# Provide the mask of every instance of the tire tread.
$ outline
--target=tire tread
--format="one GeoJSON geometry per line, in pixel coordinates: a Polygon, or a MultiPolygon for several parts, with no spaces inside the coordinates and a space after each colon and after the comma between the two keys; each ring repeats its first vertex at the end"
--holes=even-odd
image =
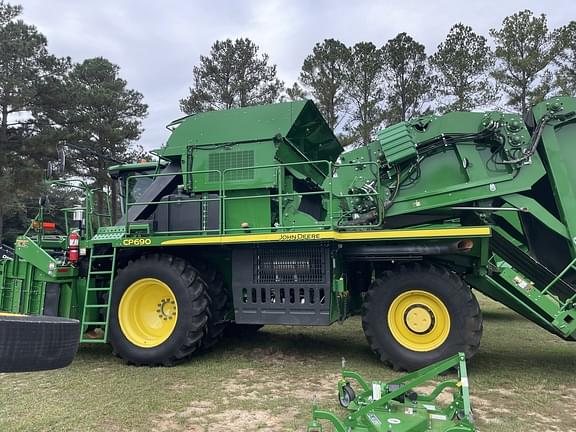
{"type": "Polygon", "coordinates": [[[471,290],[459,276],[443,267],[426,263],[415,263],[410,265],[404,265],[395,271],[390,271],[383,274],[373,282],[366,294],[363,305],[362,324],[369,346],[382,362],[389,365],[396,371],[418,369],[412,364],[407,364],[392,353],[387,345],[377,337],[374,331],[375,327],[382,323],[373,323],[371,317],[377,305],[375,299],[377,291],[390,289],[387,285],[387,281],[391,281],[397,276],[412,273],[419,273],[430,274],[449,281],[457,290],[457,295],[461,297],[463,301],[459,308],[459,312],[465,315],[465,337],[466,343],[464,350],[467,358],[470,358],[478,351],[483,330],[482,317],[479,305],[471,290]]]}

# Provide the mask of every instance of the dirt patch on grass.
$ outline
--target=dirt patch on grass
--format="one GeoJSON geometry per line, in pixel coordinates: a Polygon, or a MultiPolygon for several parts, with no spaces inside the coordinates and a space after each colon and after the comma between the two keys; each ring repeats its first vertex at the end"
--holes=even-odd
{"type": "Polygon", "coordinates": [[[541,394],[540,398],[533,398],[527,399],[524,393],[509,389],[490,389],[488,393],[482,393],[483,397],[471,396],[471,400],[475,416],[480,424],[493,425],[502,424],[511,418],[523,417],[531,426],[531,430],[540,430],[550,432],[576,432],[576,428],[570,414],[576,410],[576,388],[569,387],[562,385],[554,389],[546,388],[541,385],[537,385],[531,390],[531,394],[541,394]],[[555,413],[555,415],[548,414],[555,413]]]}
{"type": "Polygon", "coordinates": [[[288,364],[292,365],[303,364],[305,363],[306,359],[287,354],[273,347],[262,348],[254,349],[252,352],[253,357],[259,359],[268,364],[272,366],[284,366],[288,364]]]}
{"type": "Polygon", "coordinates": [[[180,412],[164,414],[154,421],[155,430],[159,432],[199,432],[214,431],[235,430],[248,432],[265,430],[274,431],[293,430],[292,420],[299,412],[295,409],[287,409],[280,412],[261,409],[227,409],[223,411],[209,411],[215,407],[201,407],[196,403],[180,412]]]}
{"type": "Polygon", "coordinates": [[[288,430],[288,426],[290,422],[299,411],[288,409],[280,414],[276,411],[272,412],[265,410],[236,410],[232,409],[208,417],[210,427],[214,430],[240,430],[248,432],[252,431],[267,430],[273,431],[288,430]]]}
{"type": "Polygon", "coordinates": [[[304,383],[295,382],[287,371],[282,371],[273,373],[259,372],[249,369],[239,369],[233,378],[226,380],[221,384],[220,391],[226,394],[233,395],[233,399],[243,401],[255,401],[265,399],[270,401],[284,399],[288,396],[302,400],[311,401],[315,398],[318,400],[322,400],[336,397],[337,392],[336,387],[340,375],[335,373],[325,374],[321,377],[317,377],[304,383]]]}
{"type": "Polygon", "coordinates": [[[193,402],[187,407],[179,411],[171,411],[157,416],[153,422],[158,432],[201,432],[209,430],[270,431],[291,431],[298,427],[293,419],[301,413],[298,408],[290,408],[291,405],[310,404],[314,398],[320,403],[336,400],[337,394],[336,386],[340,375],[335,373],[324,374],[300,385],[291,377],[289,370],[277,368],[268,368],[261,370],[242,368],[237,370],[233,377],[214,385],[213,391],[207,397],[210,401],[193,402]],[[282,409],[268,409],[270,405],[282,406],[282,409]]]}

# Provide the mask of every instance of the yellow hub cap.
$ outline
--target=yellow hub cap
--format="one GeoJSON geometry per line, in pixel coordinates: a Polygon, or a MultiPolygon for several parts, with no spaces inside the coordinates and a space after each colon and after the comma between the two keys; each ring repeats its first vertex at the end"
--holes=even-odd
{"type": "Polygon", "coordinates": [[[450,330],[450,318],[447,308],[439,298],[429,292],[418,290],[411,290],[403,293],[394,299],[389,309],[387,318],[389,328],[393,336],[401,345],[413,351],[424,352],[434,350],[443,344],[448,337],[450,330]]]}
{"type": "Polygon", "coordinates": [[[148,348],[156,347],[166,341],[172,333],[176,325],[177,319],[177,303],[174,294],[168,285],[156,278],[143,278],[130,285],[124,293],[119,304],[118,314],[120,327],[124,335],[130,342],[139,347],[148,348]]]}

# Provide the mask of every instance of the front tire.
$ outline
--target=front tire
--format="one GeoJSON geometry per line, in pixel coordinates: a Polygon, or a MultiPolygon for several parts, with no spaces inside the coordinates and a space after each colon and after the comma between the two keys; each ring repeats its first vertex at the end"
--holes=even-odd
{"type": "Polygon", "coordinates": [[[207,284],[198,270],[183,259],[167,255],[156,254],[141,257],[120,270],[114,282],[110,315],[110,342],[116,355],[130,363],[137,365],[156,365],[171,366],[187,359],[198,350],[207,330],[210,300],[208,295],[207,284]]]}
{"type": "Polygon", "coordinates": [[[478,350],[482,333],[482,319],[479,306],[469,287],[456,275],[441,267],[430,265],[414,264],[389,273],[374,281],[366,295],[363,310],[363,328],[370,346],[382,361],[389,363],[396,369],[412,371],[444,359],[459,352],[464,352],[468,358],[472,357],[478,350]]]}

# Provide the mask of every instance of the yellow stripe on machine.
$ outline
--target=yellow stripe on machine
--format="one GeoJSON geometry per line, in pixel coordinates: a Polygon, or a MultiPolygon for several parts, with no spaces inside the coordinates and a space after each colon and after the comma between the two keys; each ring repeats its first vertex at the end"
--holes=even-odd
{"type": "Polygon", "coordinates": [[[491,235],[491,227],[459,227],[457,228],[423,229],[397,230],[389,230],[354,232],[319,231],[274,233],[227,235],[208,237],[194,237],[162,241],[161,246],[182,245],[231,244],[261,242],[281,242],[327,240],[346,241],[371,240],[394,240],[438,238],[471,237],[487,237],[491,235]]]}

